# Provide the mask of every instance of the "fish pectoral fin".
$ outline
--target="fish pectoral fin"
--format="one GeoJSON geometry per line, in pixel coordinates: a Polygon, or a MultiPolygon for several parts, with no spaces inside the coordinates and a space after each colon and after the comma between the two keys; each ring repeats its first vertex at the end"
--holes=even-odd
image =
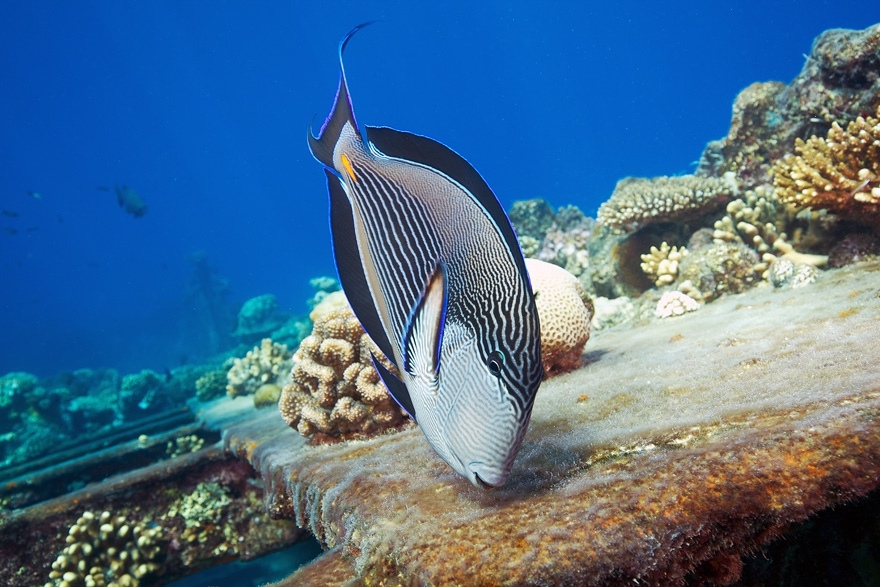
{"type": "Polygon", "coordinates": [[[375,356],[371,355],[372,362],[382,381],[395,401],[401,406],[414,421],[416,420],[415,412],[411,398],[408,389],[405,384],[386,368],[375,356]]]}
{"type": "Polygon", "coordinates": [[[425,377],[436,381],[439,370],[441,345],[446,316],[446,304],[447,298],[445,268],[442,263],[438,262],[424,292],[411,316],[406,329],[403,341],[404,361],[403,370],[416,377],[425,377]]]}

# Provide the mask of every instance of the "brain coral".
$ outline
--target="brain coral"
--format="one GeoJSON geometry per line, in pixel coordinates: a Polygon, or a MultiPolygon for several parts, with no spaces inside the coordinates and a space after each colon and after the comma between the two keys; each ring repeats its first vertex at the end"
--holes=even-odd
{"type": "Polygon", "coordinates": [[[859,117],[849,123],[845,129],[835,122],[824,138],[814,136],[805,141],[798,138],[795,144],[796,155],[788,156],[774,164],[774,185],[779,201],[801,208],[823,209],[850,219],[880,226],[880,119],[880,106],[875,117],[859,117]]]}
{"type": "Polygon", "coordinates": [[[535,297],[541,328],[542,359],[546,377],[577,368],[580,364],[581,355],[590,335],[590,325],[594,310],[591,300],[587,296],[582,286],[575,276],[558,266],[535,259],[525,259],[535,297]]]}
{"type": "Polygon", "coordinates": [[[372,364],[371,351],[380,354],[348,306],[325,313],[317,317],[312,334],[303,340],[294,356],[290,383],[284,387],[279,402],[279,409],[285,421],[303,435],[324,440],[349,438],[374,435],[389,429],[396,429],[407,421],[405,414],[388,393],[372,364]]]}
{"type": "Polygon", "coordinates": [[[254,394],[260,386],[269,383],[278,383],[289,372],[291,365],[291,354],[285,345],[275,343],[267,338],[262,340],[261,344],[248,352],[244,358],[236,358],[227,375],[227,394],[231,397],[254,394]]]}
{"type": "Polygon", "coordinates": [[[732,173],[726,173],[722,178],[706,177],[698,177],[691,175],[668,177],[664,176],[651,179],[639,178],[627,178],[619,181],[610,199],[599,207],[597,218],[599,222],[615,229],[626,228],[638,229],[653,223],[691,220],[713,210],[738,193],[737,183],[732,173]]]}

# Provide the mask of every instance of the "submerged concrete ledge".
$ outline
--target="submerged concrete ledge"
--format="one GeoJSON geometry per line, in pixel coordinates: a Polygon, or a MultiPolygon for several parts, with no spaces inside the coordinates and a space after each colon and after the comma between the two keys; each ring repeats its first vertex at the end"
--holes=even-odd
{"type": "Polygon", "coordinates": [[[741,295],[725,297],[690,315],[597,333],[588,345],[584,368],[544,383],[536,400],[532,424],[507,486],[493,491],[476,490],[435,456],[418,430],[330,446],[309,446],[273,412],[222,425],[226,447],[249,461],[266,481],[272,514],[293,518],[332,550],[288,579],[284,584],[517,585],[681,584],[706,580],[727,584],[740,578],[741,555],[772,539],[792,524],[826,508],[866,494],[880,486],[880,266],[876,262],[823,273],[816,284],[795,290],[756,289],[741,295]]]}

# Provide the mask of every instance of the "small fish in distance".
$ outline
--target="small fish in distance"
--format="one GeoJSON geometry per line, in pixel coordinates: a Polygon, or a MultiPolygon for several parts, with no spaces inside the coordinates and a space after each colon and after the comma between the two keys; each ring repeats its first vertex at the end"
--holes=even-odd
{"type": "Polygon", "coordinates": [[[34,191],[27,191],[28,195],[33,198],[39,200],[40,200],[44,197],[38,192],[34,191]]]}
{"type": "Polygon", "coordinates": [[[138,218],[144,215],[147,211],[147,207],[140,196],[132,189],[125,185],[121,186],[117,185],[115,189],[119,206],[123,207],[126,212],[138,218]]]}
{"type": "Polygon", "coordinates": [[[374,359],[374,365],[393,397],[415,419],[431,446],[452,468],[479,488],[505,484],[528,426],[535,395],[543,377],[538,314],[520,246],[504,210],[485,181],[467,161],[444,145],[428,138],[383,127],[357,127],[342,62],[344,48],[361,25],[347,34],[339,45],[340,81],[334,105],[318,136],[308,135],[312,155],[324,165],[329,189],[333,250],[342,288],[364,329],[399,372],[399,378],[374,359]]]}
{"type": "Polygon", "coordinates": [[[18,213],[13,211],[3,209],[0,213],[4,216],[6,216],[12,218],[18,217],[18,213]]]}

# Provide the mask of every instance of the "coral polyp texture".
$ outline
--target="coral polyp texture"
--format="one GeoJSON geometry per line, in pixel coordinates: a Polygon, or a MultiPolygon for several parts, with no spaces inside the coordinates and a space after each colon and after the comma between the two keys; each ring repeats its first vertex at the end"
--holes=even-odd
{"type": "Polygon", "coordinates": [[[233,365],[227,375],[227,393],[231,398],[243,395],[253,395],[262,385],[266,384],[283,382],[292,365],[292,354],[285,345],[276,343],[267,338],[262,340],[260,345],[248,352],[245,357],[235,359],[233,365]]]}
{"type": "Polygon", "coordinates": [[[880,119],[880,106],[876,116],[858,117],[844,128],[837,123],[833,123],[825,138],[813,136],[805,141],[799,138],[795,142],[796,154],[777,161],[773,168],[775,189],[779,200],[795,207],[825,210],[849,219],[880,227],[880,119]]]}
{"type": "Polygon", "coordinates": [[[639,178],[627,178],[619,181],[610,199],[599,207],[597,218],[600,223],[615,229],[638,229],[650,224],[665,222],[675,222],[693,220],[720,207],[726,202],[738,194],[738,186],[732,173],[720,178],[689,175],[668,177],[664,176],[651,179],[639,178]]]}
{"type": "Polygon", "coordinates": [[[146,578],[158,570],[162,550],[159,543],[162,534],[160,526],[150,527],[142,523],[134,523],[121,516],[115,516],[106,511],[97,515],[87,510],[71,527],[66,540],[68,544],[53,564],[46,587],[136,587],[146,578]]]}
{"type": "Polygon", "coordinates": [[[331,310],[317,317],[312,334],[304,339],[294,356],[290,383],[284,387],[278,405],[285,422],[304,436],[325,440],[364,437],[399,428],[409,419],[387,391],[372,363],[371,353],[381,354],[366,334],[348,305],[340,309],[331,310]]]}
{"type": "Polygon", "coordinates": [[[526,259],[526,266],[534,293],[541,329],[542,360],[546,377],[574,369],[580,366],[581,355],[590,335],[590,327],[594,309],[591,301],[575,276],[558,266],[534,259],[526,259]]]}

